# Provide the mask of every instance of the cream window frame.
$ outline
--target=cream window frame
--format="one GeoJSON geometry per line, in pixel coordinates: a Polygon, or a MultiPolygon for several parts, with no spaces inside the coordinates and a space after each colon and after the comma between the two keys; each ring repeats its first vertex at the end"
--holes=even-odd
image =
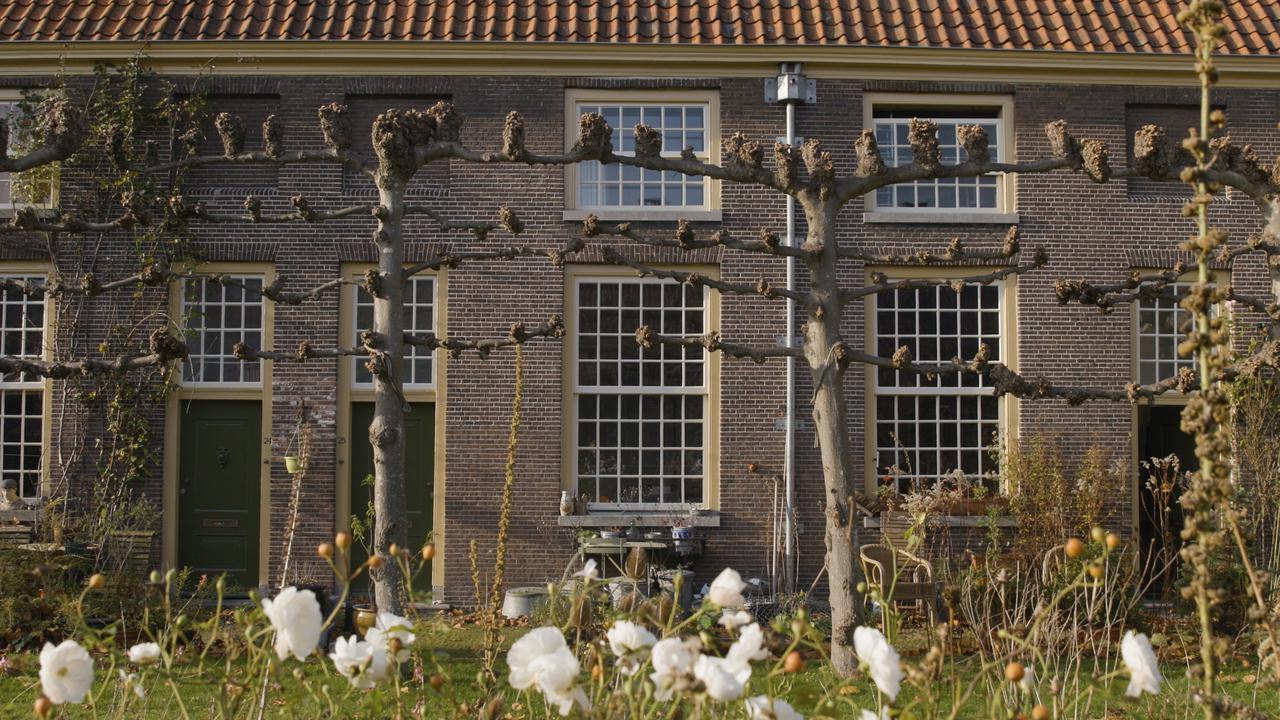
{"type": "MultiPolygon", "coordinates": [[[[928,110],[944,108],[982,108],[996,111],[999,134],[1000,162],[1016,162],[1016,128],[1014,102],[1012,95],[994,94],[959,94],[872,92],[863,95],[863,126],[874,131],[876,107],[919,108],[922,117],[928,118],[928,110]]],[[[1016,205],[1017,176],[1009,174],[999,174],[998,179],[997,208],[912,208],[878,207],[874,192],[864,195],[865,209],[864,222],[954,223],[1004,223],[1017,222],[1016,205]]]]}
{"type": "MultiPolygon", "coordinates": [[[[0,389],[29,390],[41,390],[41,461],[38,476],[39,487],[34,497],[23,497],[22,501],[28,504],[36,502],[44,495],[49,486],[51,469],[47,461],[50,455],[52,428],[51,418],[53,409],[52,382],[49,378],[40,378],[35,381],[7,383],[0,379],[0,389]]],[[[0,276],[13,277],[41,277],[46,283],[53,272],[48,263],[37,261],[7,261],[0,264],[0,276]]],[[[35,357],[45,360],[51,360],[56,339],[54,335],[56,329],[55,316],[56,307],[54,298],[46,292],[44,298],[44,324],[42,330],[41,355],[35,357]]]]}
{"type": "MultiPolygon", "coordinates": [[[[579,335],[578,324],[578,286],[581,281],[604,280],[636,280],[635,272],[628,268],[611,265],[572,265],[565,271],[565,303],[566,333],[563,345],[563,377],[562,490],[577,496],[577,448],[578,442],[577,409],[578,387],[577,383],[579,335]]],[[[704,351],[703,476],[703,500],[698,504],[636,503],[588,503],[588,513],[614,514],[624,512],[629,514],[666,513],[697,508],[718,510],[720,506],[720,353],[704,351]]],[[[704,295],[705,331],[715,330],[720,324],[720,293],[707,288],[704,295]]],[[[667,269],[696,273],[713,278],[719,278],[719,267],[714,265],[662,265],[667,269]]]]}
{"type": "MultiPolygon", "coordinates": [[[[260,383],[181,383],[182,373],[181,361],[173,361],[171,371],[180,383],[169,395],[165,414],[161,536],[161,565],[167,569],[176,569],[179,503],[178,491],[181,447],[181,404],[193,400],[258,400],[261,404],[261,469],[259,479],[259,585],[265,587],[269,581],[271,537],[271,482],[273,414],[273,362],[263,360],[260,383]]],[[[275,280],[275,268],[271,262],[213,262],[197,264],[185,269],[184,277],[175,278],[168,285],[170,322],[181,331],[184,325],[185,275],[261,276],[265,287],[275,280]]],[[[263,297],[263,349],[273,350],[275,302],[263,297]]]]}
{"type": "MultiPolygon", "coordinates": [[[[864,379],[864,436],[865,492],[875,497],[879,490],[879,479],[877,425],[877,401],[880,396],[913,394],[909,392],[897,393],[881,393],[878,385],[877,368],[866,365],[863,369],[864,379]]],[[[1017,306],[1017,275],[991,284],[999,288],[1000,362],[1015,372],[1018,366],[1017,306]]],[[[986,273],[991,267],[953,266],[938,268],[891,266],[870,266],[865,269],[864,284],[870,284],[872,273],[881,273],[891,281],[909,279],[926,279],[946,281],[986,273]]],[[[1013,438],[1018,427],[1019,408],[1018,399],[1010,394],[996,398],[998,414],[995,424],[1001,440],[1013,438]]],[[[864,301],[864,346],[870,351],[876,350],[878,332],[877,321],[877,296],[869,295],[864,301]]],[[[987,395],[981,388],[957,387],[955,395],[987,395]]],[[[1001,471],[999,483],[1003,489],[1006,483],[1001,471]]],[[[943,393],[926,393],[936,395],[943,393]]]]}
{"type": "MultiPolygon", "coordinates": [[[[448,352],[436,348],[433,358],[433,381],[432,385],[410,384],[403,388],[404,399],[411,403],[434,403],[435,415],[434,429],[433,498],[432,540],[436,548],[436,556],[432,562],[432,587],[438,593],[443,589],[445,578],[445,559],[448,548],[448,532],[445,515],[447,414],[446,397],[448,352]]],[[[351,425],[351,406],[353,402],[371,402],[376,398],[373,385],[355,383],[355,362],[339,361],[338,367],[337,408],[335,421],[337,442],[337,479],[334,484],[334,522],[336,530],[350,532],[350,520],[352,513],[349,482],[344,481],[350,474],[351,442],[368,442],[368,436],[356,436],[351,425]]],[[[343,263],[340,272],[342,277],[352,281],[341,286],[339,302],[339,338],[353,338],[356,332],[355,315],[357,288],[355,284],[362,281],[367,271],[378,267],[371,263],[343,263]]],[[[418,273],[434,278],[434,331],[441,338],[448,337],[448,274],[444,271],[418,273]]],[[[355,361],[363,362],[363,357],[355,357],[355,361]]]]}
{"type": "MultiPolygon", "coordinates": [[[[258,271],[233,271],[225,273],[211,273],[200,271],[178,279],[178,313],[175,317],[180,324],[181,337],[188,342],[192,339],[191,329],[187,327],[189,305],[186,299],[186,284],[192,280],[207,278],[214,274],[225,274],[230,279],[242,282],[251,279],[261,280],[263,289],[271,282],[266,272],[258,271]]],[[[269,361],[262,359],[256,360],[260,369],[258,381],[224,381],[192,380],[186,379],[185,374],[190,358],[179,362],[179,382],[186,388],[203,388],[254,389],[270,386],[266,384],[266,366],[269,361]]],[[[262,345],[259,349],[270,349],[267,330],[269,324],[268,311],[275,303],[264,295],[259,295],[262,325],[260,330],[262,345]]],[[[219,302],[220,307],[227,307],[226,303],[219,302]]],[[[226,362],[226,356],[220,356],[222,362],[226,362]]],[[[235,362],[246,362],[233,358],[235,362]]],[[[228,286],[223,286],[224,293],[228,286]]]]}
{"type": "MultiPolygon", "coordinates": [[[[718,90],[665,89],[619,90],[570,89],[565,92],[564,110],[565,150],[571,149],[577,141],[580,114],[578,110],[581,105],[703,105],[706,124],[704,131],[706,139],[705,151],[700,157],[713,164],[720,163],[720,103],[718,90]]],[[[700,206],[663,206],[659,207],[599,206],[584,207],[579,204],[578,189],[579,164],[565,166],[564,179],[565,208],[562,219],[577,222],[592,213],[604,220],[624,221],[665,220],[718,221],[722,218],[719,179],[704,178],[704,203],[700,206]]],[[[615,133],[631,133],[633,128],[614,128],[615,133]]],[[[679,153],[663,152],[675,156],[679,153]]]]}
{"type": "MultiPolygon", "coordinates": [[[[1130,326],[1131,358],[1130,369],[1131,377],[1134,382],[1140,382],[1141,376],[1140,372],[1142,363],[1141,350],[1141,334],[1140,330],[1141,314],[1140,302],[1130,303],[1130,326]]],[[[1152,404],[1171,404],[1178,405],[1185,404],[1187,396],[1175,390],[1158,396],[1151,401],[1152,404]]],[[[1230,272],[1226,270],[1211,270],[1211,281],[1220,287],[1227,285],[1231,280],[1230,272]]],[[[1193,270],[1179,276],[1176,285],[1189,285],[1198,281],[1197,271],[1193,270]]],[[[1144,274],[1153,274],[1163,271],[1155,268],[1135,268],[1144,274]]],[[[1134,431],[1137,431],[1137,412],[1135,408],[1134,415],[1134,431]]],[[[1156,378],[1157,382],[1165,378],[1156,378]]],[[[1180,332],[1177,337],[1182,338],[1180,332]]]]}
{"type": "MultiPolygon", "coordinates": [[[[0,217],[10,217],[19,207],[31,207],[41,210],[52,210],[58,207],[59,202],[60,174],[55,167],[50,183],[49,197],[45,202],[35,203],[15,203],[12,196],[12,185],[13,171],[0,171],[0,183],[8,184],[10,188],[10,201],[6,204],[0,204],[0,217]]],[[[22,89],[0,89],[0,104],[10,104],[23,100],[22,89]]],[[[0,121],[7,122],[7,118],[0,118],[0,121]]]]}
{"type": "MultiPolygon", "coordinates": [[[[432,327],[426,330],[406,327],[405,333],[435,333],[440,321],[439,315],[440,299],[440,279],[437,273],[421,272],[408,279],[406,285],[425,280],[430,280],[432,284],[430,302],[430,309],[432,316],[432,327]]],[[[350,305],[343,310],[351,313],[351,322],[350,331],[343,334],[343,345],[350,343],[353,347],[358,343],[357,334],[361,329],[355,326],[355,321],[358,316],[360,292],[361,288],[359,284],[346,284],[343,289],[350,288],[351,292],[344,294],[344,302],[350,305]]],[[[443,354],[437,349],[431,353],[431,374],[428,382],[404,382],[402,386],[405,390],[415,389],[429,390],[434,388],[439,365],[443,354]]],[[[374,383],[371,377],[368,382],[358,381],[359,365],[367,360],[364,356],[348,357],[351,387],[356,390],[374,390],[374,383]]],[[[359,279],[349,278],[358,283],[359,279]]],[[[406,350],[419,350],[406,347],[406,350]]]]}

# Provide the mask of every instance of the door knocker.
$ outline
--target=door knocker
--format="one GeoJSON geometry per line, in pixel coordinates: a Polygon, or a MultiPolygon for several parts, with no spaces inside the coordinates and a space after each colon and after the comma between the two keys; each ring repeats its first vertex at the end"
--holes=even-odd
{"type": "Polygon", "coordinates": [[[226,447],[219,447],[216,453],[216,459],[219,469],[225,469],[229,463],[230,455],[230,449],[226,447]]]}

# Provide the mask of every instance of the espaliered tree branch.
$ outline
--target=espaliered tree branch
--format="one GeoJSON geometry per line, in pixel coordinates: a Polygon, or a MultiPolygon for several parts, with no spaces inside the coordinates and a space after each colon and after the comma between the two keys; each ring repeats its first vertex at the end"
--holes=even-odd
{"type": "Polygon", "coordinates": [[[970,285],[986,285],[1042,267],[1049,261],[1047,255],[1042,249],[1037,248],[1030,263],[1003,267],[987,273],[949,279],[914,278],[898,280],[891,280],[884,273],[877,271],[870,275],[871,285],[862,287],[841,290],[841,300],[847,303],[870,296],[903,290],[920,289],[935,287],[949,287],[958,294],[970,285]]]}
{"type": "Polygon", "coordinates": [[[636,270],[638,275],[670,280],[700,288],[708,287],[723,293],[760,296],[772,300],[783,298],[789,298],[799,303],[806,303],[810,297],[805,293],[775,286],[762,277],[753,285],[736,284],[711,278],[699,273],[661,269],[636,261],[609,247],[602,247],[601,251],[603,258],[608,262],[627,266],[636,270]]]}
{"type": "MultiPolygon", "coordinates": [[[[487,358],[493,351],[541,338],[562,338],[565,332],[563,319],[553,315],[550,319],[531,329],[519,322],[513,324],[508,334],[504,337],[473,340],[437,337],[434,333],[414,334],[407,333],[402,337],[405,345],[433,350],[442,349],[448,352],[451,357],[459,357],[468,352],[474,352],[482,359],[487,358]]],[[[375,332],[361,332],[362,345],[354,347],[314,347],[310,341],[302,341],[293,353],[257,349],[243,342],[236,344],[233,349],[234,356],[242,360],[296,361],[301,362],[312,359],[325,359],[370,356],[379,345],[375,332]]]]}
{"type": "Polygon", "coordinates": [[[647,349],[662,345],[714,352],[719,352],[737,358],[748,358],[757,363],[763,363],[772,358],[803,357],[803,349],[796,347],[777,346],[768,348],[754,348],[744,345],[722,341],[718,332],[711,332],[698,336],[674,336],[659,334],[651,327],[646,325],[639,328],[636,333],[636,341],[642,347],[647,349]]]}
{"type": "MultiPolygon", "coordinates": [[[[403,269],[400,274],[404,280],[425,271],[436,271],[444,268],[455,269],[464,263],[474,261],[509,260],[521,257],[544,257],[557,267],[562,267],[566,259],[586,248],[586,243],[579,238],[567,242],[559,248],[550,250],[527,245],[518,245],[506,246],[489,250],[453,252],[447,251],[428,260],[413,264],[403,269]]],[[[366,288],[372,294],[376,294],[367,283],[366,288]]]]}
{"type": "Polygon", "coordinates": [[[678,220],[674,236],[670,238],[652,236],[636,232],[630,223],[622,223],[615,225],[602,225],[595,214],[589,214],[583,222],[582,236],[588,238],[603,236],[620,237],[636,243],[656,247],[674,248],[686,251],[718,247],[772,255],[808,258],[812,255],[809,251],[783,244],[779,236],[766,228],[760,228],[759,240],[749,241],[734,239],[726,230],[716,230],[708,240],[699,240],[692,225],[686,220],[678,220]]]}
{"type": "Polygon", "coordinates": [[[98,375],[118,373],[163,365],[187,358],[189,349],[182,341],[164,329],[158,329],[150,335],[148,353],[122,354],[109,359],[89,357],[67,361],[52,361],[12,356],[0,356],[0,375],[27,374],[58,380],[87,375],[98,375]]]}
{"type": "Polygon", "coordinates": [[[946,249],[941,251],[925,250],[902,254],[876,254],[854,248],[840,247],[837,252],[841,258],[860,261],[866,264],[883,265],[916,265],[963,264],[967,262],[981,262],[993,260],[1011,260],[1021,252],[1019,228],[1012,225],[1006,234],[1000,249],[970,249],[958,237],[951,240],[946,249]]]}

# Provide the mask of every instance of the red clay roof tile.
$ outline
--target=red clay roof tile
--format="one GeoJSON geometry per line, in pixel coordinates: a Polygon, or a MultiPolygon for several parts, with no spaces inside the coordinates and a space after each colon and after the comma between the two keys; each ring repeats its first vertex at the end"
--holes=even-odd
{"type": "MultiPolygon", "coordinates": [[[[503,41],[636,44],[747,45],[778,44],[898,46],[1143,53],[1188,53],[1194,39],[1176,24],[1177,3],[1165,0],[230,0],[133,2],[129,0],[11,0],[0,4],[0,41],[233,40],[503,41]]],[[[1275,0],[1235,0],[1227,4],[1225,51],[1243,55],[1280,55],[1280,3],[1275,0]]]]}

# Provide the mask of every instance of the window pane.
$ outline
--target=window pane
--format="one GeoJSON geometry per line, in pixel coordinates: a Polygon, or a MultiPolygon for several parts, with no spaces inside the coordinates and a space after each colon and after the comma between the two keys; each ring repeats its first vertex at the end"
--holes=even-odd
{"type": "Polygon", "coordinates": [[[577,366],[577,488],[588,488],[590,502],[612,504],[700,502],[702,494],[705,390],[703,384],[706,351],[688,351],[664,346],[642,351],[635,341],[635,330],[647,323],[666,334],[694,336],[705,326],[705,305],[703,291],[656,279],[580,280],[578,322],[574,346],[577,366]],[[599,463],[583,461],[587,451],[598,452],[599,463]]]}
{"type": "MultiPolygon", "coordinates": [[[[998,133],[999,124],[991,121],[995,111],[916,107],[908,109],[874,109],[877,143],[887,164],[894,167],[912,163],[912,152],[908,139],[909,124],[913,117],[933,120],[938,126],[938,138],[941,162],[948,166],[968,159],[960,144],[958,130],[961,125],[979,125],[987,130],[990,154],[994,161],[1002,161],[998,133]]],[[[953,209],[958,208],[992,210],[999,208],[999,177],[983,177],[980,183],[971,178],[948,178],[923,180],[877,189],[876,204],[881,207],[926,208],[953,209]]]]}
{"type": "MultiPolygon", "coordinates": [[[[581,165],[577,174],[577,202],[579,207],[704,207],[706,178],[684,176],[677,173],[643,172],[638,168],[616,164],[603,166],[594,161],[581,165]]],[[[633,127],[642,121],[662,134],[662,153],[673,155],[678,154],[688,145],[698,157],[706,158],[708,141],[706,137],[705,106],[701,104],[660,104],[629,103],[598,106],[578,105],[579,113],[598,110],[610,123],[614,130],[613,140],[616,152],[621,156],[634,153],[633,127]]]]}

